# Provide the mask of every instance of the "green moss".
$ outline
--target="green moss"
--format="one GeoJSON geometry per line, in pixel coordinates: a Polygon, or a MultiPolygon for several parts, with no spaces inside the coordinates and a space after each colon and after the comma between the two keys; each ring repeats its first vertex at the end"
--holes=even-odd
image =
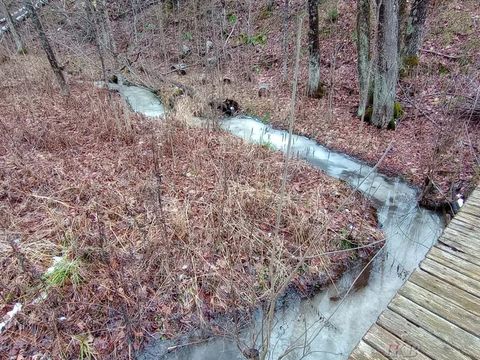
{"type": "MultiPolygon", "coordinates": [[[[401,118],[404,114],[404,111],[402,106],[399,102],[395,102],[394,105],[394,110],[393,117],[387,126],[388,129],[395,129],[397,124],[397,119],[401,118]]],[[[372,120],[373,110],[373,106],[369,105],[366,109],[363,118],[364,121],[370,124],[371,124],[372,120]]]]}
{"type": "Polygon", "coordinates": [[[387,129],[390,130],[395,130],[397,125],[397,123],[396,119],[391,119],[387,126],[387,129]]]}
{"type": "Polygon", "coordinates": [[[227,19],[230,24],[234,25],[238,20],[238,19],[237,15],[233,13],[229,13],[227,16],[227,19]]]}
{"type": "Polygon", "coordinates": [[[441,63],[439,63],[438,66],[438,73],[441,75],[446,75],[450,73],[450,69],[445,65],[441,63]]]}
{"type": "Polygon", "coordinates": [[[403,64],[404,66],[407,70],[418,66],[420,62],[419,57],[415,55],[410,55],[412,56],[406,56],[403,60],[403,64]]]}
{"type": "Polygon", "coordinates": [[[399,71],[399,74],[400,78],[404,78],[410,75],[411,71],[415,68],[419,66],[420,62],[420,58],[416,55],[412,55],[410,56],[406,56],[402,59],[399,71]]]}
{"type": "Polygon", "coordinates": [[[357,247],[357,245],[352,242],[348,239],[347,238],[343,238],[341,239],[340,248],[343,250],[348,250],[353,249],[357,247]]]}
{"type": "Polygon", "coordinates": [[[338,20],[340,15],[338,10],[336,7],[329,10],[327,16],[327,20],[333,23],[337,21],[338,20]]]}
{"type": "Polygon", "coordinates": [[[260,45],[265,45],[267,42],[267,35],[264,33],[259,33],[252,36],[249,36],[245,33],[241,33],[239,36],[239,40],[242,44],[247,45],[251,45],[255,46],[260,45]]]}
{"type": "Polygon", "coordinates": [[[394,111],[393,120],[395,120],[400,118],[404,115],[404,111],[402,106],[399,102],[395,102],[394,105],[394,111]]]}
{"type": "Polygon", "coordinates": [[[373,112],[373,108],[372,106],[368,106],[365,110],[364,117],[363,115],[363,120],[369,124],[371,123],[372,119],[373,112]]]}

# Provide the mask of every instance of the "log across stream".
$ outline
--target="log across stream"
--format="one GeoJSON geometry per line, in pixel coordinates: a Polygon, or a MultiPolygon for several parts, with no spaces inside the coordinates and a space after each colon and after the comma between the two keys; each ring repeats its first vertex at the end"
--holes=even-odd
{"type": "MultiPolygon", "coordinates": [[[[344,300],[338,301],[338,291],[333,286],[307,300],[301,300],[293,296],[288,298],[284,305],[277,312],[271,342],[269,359],[347,359],[352,350],[418,264],[440,235],[444,226],[442,218],[436,213],[417,206],[417,191],[401,179],[384,176],[371,167],[349,156],[330,150],[303,136],[293,135],[291,153],[331,176],[345,181],[375,202],[377,208],[378,220],[386,237],[386,244],[373,260],[365,286],[349,294],[344,300]]],[[[169,351],[174,342],[159,340],[151,342],[138,358],[145,359],[244,359],[235,342],[225,338],[214,338],[208,341],[192,345],[177,347],[175,351],[169,351]]],[[[266,144],[273,149],[286,152],[288,141],[288,133],[271,127],[252,117],[237,116],[223,119],[219,125],[227,131],[250,142],[266,144]]],[[[116,85],[115,87],[133,110],[147,116],[164,117],[164,110],[160,100],[146,89],[132,86],[116,85]]],[[[345,273],[336,285],[340,292],[348,290],[360,269],[352,268],[345,273]]],[[[262,315],[259,311],[253,324],[242,332],[246,343],[251,346],[252,334],[260,332],[262,315]]]]}

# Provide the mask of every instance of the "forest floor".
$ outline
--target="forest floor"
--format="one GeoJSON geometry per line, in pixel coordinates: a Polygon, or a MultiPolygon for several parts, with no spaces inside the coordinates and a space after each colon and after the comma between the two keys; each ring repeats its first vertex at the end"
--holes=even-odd
{"type": "Polygon", "coordinates": [[[284,157],[265,146],[250,145],[220,130],[189,128],[172,117],[163,123],[133,115],[116,96],[110,99],[106,90],[96,89],[92,83],[70,81],[71,95],[67,99],[59,96],[46,60],[33,54],[12,59],[0,66],[1,87],[0,184],[0,296],[0,320],[20,302],[22,309],[0,334],[0,353],[16,359],[47,356],[53,358],[73,358],[82,352],[102,358],[128,358],[152,333],[171,338],[200,327],[215,333],[223,333],[228,325],[232,329],[248,320],[248,312],[271,298],[269,264],[273,249],[278,250],[274,267],[276,280],[285,280],[305,253],[311,255],[291,282],[291,288],[306,296],[333,282],[354,262],[369,259],[383,243],[372,204],[341,181],[333,179],[297,160],[290,163],[278,239],[275,235],[276,209],[279,203],[284,157]],[[218,315],[231,315],[219,322],[218,315]],[[328,251],[340,251],[329,255],[320,255],[328,251]]]}
{"type": "MultiPolygon", "coordinates": [[[[114,98],[91,84],[100,78],[96,46],[74,37],[78,30],[66,26],[61,4],[55,2],[41,10],[45,26],[65,68],[72,91],[70,99],[59,99],[46,59],[32,55],[0,59],[1,96],[0,193],[1,298],[0,319],[19,301],[24,307],[0,336],[0,352],[19,358],[40,354],[69,357],[87,348],[100,357],[122,358],[154,332],[170,338],[203,324],[215,324],[216,314],[244,314],[270,296],[268,264],[283,164],[282,156],[265,147],[249,145],[218,130],[189,129],[184,124],[192,117],[213,115],[208,103],[212,100],[230,98],[239,102],[242,111],[284,129],[287,125],[296,26],[293,15],[289,24],[287,81],[282,80],[283,36],[280,6],[270,11],[259,3],[231,1],[224,17],[211,20],[221,2],[213,2],[200,12],[188,6],[177,12],[155,5],[138,14],[134,23],[128,14],[111,22],[126,68],[125,77],[157,90],[167,105],[172,98],[175,110],[164,126],[131,114],[114,98]],[[179,95],[174,83],[185,84],[194,90],[193,98],[179,95]],[[182,61],[190,66],[184,76],[172,72],[171,65],[182,61]],[[225,37],[216,41],[217,25],[226,27],[225,37]],[[257,96],[261,83],[270,86],[266,97],[257,96]],[[208,58],[223,58],[217,66],[204,66],[208,58]],[[47,273],[57,256],[61,270],[47,273]],[[205,42],[211,38],[214,47],[205,55],[205,42]],[[185,57],[181,56],[183,44],[193,51],[185,57]],[[248,26],[251,36],[244,44],[248,26]]],[[[429,20],[420,66],[401,80],[398,97],[406,112],[395,131],[380,130],[361,122],[355,115],[358,100],[355,41],[355,7],[352,1],[322,2],[322,78],[327,91],[322,99],[311,99],[305,96],[307,44],[301,50],[300,92],[297,103],[294,131],[314,138],[332,149],[342,151],[373,164],[390,148],[380,167],[383,172],[401,176],[420,187],[427,176],[433,179],[444,197],[453,189],[467,194],[479,175],[480,123],[460,119],[450,105],[453,97],[474,95],[479,87],[480,11],[475,0],[436,1],[429,20]]],[[[370,257],[375,246],[356,251],[349,248],[381,241],[372,204],[340,183],[298,161],[291,163],[280,233],[286,244],[280,253],[279,278],[285,277],[308,246],[316,254],[332,250],[349,250],[335,255],[311,258],[291,284],[304,295],[338,277],[355,258],[370,257]]],[[[31,45],[34,37],[28,21],[21,32],[31,45]]],[[[298,14],[303,8],[299,0],[291,1],[291,14],[298,14]]]]}

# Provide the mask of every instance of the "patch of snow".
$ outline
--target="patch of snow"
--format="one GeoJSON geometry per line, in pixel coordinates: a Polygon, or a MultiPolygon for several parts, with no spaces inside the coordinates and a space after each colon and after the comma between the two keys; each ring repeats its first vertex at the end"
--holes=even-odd
{"type": "Polygon", "coordinates": [[[62,256],[54,256],[53,259],[52,265],[45,271],[45,275],[47,275],[53,272],[54,271],[56,266],[63,258],[62,256]]]}
{"type": "Polygon", "coordinates": [[[15,303],[13,309],[6,314],[3,319],[3,322],[0,323],[0,333],[2,332],[5,327],[6,329],[6,327],[14,317],[22,308],[22,304],[20,303],[15,303]]]}
{"type": "Polygon", "coordinates": [[[456,201],[459,208],[461,208],[463,206],[464,202],[463,196],[460,194],[458,194],[456,195],[457,199],[456,201]]]}

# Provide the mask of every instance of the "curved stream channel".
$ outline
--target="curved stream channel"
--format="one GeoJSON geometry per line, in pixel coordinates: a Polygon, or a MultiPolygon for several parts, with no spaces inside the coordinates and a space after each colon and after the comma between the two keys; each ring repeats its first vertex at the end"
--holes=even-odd
{"type": "MultiPolygon", "coordinates": [[[[361,162],[343,154],[331,151],[306,137],[294,135],[292,139],[292,153],[333,177],[344,180],[375,202],[378,214],[378,220],[386,237],[386,246],[373,260],[368,282],[366,286],[348,295],[343,302],[330,299],[338,293],[333,286],[306,301],[291,297],[277,310],[271,343],[270,359],[279,359],[286,350],[298,346],[297,350],[288,353],[283,359],[347,359],[350,353],[408,277],[417,266],[440,235],[444,226],[442,219],[437,213],[418,207],[416,199],[417,191],[399,178],[389,178],[361,162]],[[309,344],[305,350],[304,343],[309,344]]],[[[168,347],[176,344],[174,342],[157,340],[151,343],[138,358],[145,359],[244,359],[234,341],[218,337],[199,344],[180,347],[168,353],[168,347]]],[[[238,116],[223,120],[220,125],[223,129],[250,142],[267,143],[273,148],[286,153],[288,133],[271,127],[251,117],[238,116]]],[[[163,116],[163,105],[146,88],[117,86],[116,90],[126,99],[132,109],[148,116],[163,116]],[[151,108],[162,109],[155,113],[151,108]]],[[[346,272],[336,285],[341,291],[349,288],[359,271],[354,268],[346,272]]],[[[246,343],[252,346],[252,334],[260,332],[261,326],[261,314],[257,314],[257,320],[243,333],[246,343]]]]}

